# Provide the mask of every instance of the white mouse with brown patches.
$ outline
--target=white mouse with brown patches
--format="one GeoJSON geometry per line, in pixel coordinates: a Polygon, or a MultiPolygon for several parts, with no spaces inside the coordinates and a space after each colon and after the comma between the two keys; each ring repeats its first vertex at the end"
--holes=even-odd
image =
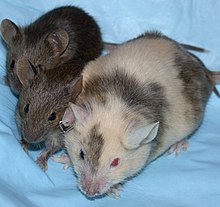
{"type": "Polygon", "coordinates": [[[214,87],[214,83],[207,74],[209,74],[203,63],[193,56],[175,41],[159,33],[147,33],[141,37],[122,45],[106,56],[98,58],[87,65],[83,73],[83,88],[75,103],[70,103],[69,107],[64,114],[62,122],[65,128],[72,127],[65,135],[65,145],[71,162],[78,177],[78,185],[81,191],[88,197],[93,197],[105,194],[118,194],[118,186],[128,178],[136,175],[148,164],[176,144],[182,143],[198,128],[202,121],[207,101],[214,87]]]}

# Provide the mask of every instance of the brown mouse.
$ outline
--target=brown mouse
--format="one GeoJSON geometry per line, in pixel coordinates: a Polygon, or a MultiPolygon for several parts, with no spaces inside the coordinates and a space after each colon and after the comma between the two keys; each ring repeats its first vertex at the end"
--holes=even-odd
{"type": "Polygon", "coordinates": [[[49,70],[31,69],[32,74],[30,74],[21,81],[23,83],[19,98],[17,105],[16,117],[18,128],[21,134],[23,145],[25,142],[30,143],[37,144],[41,142],[45,142],[45,148],[37,160],[42,169],[47,170],[47,159],[56,151],[63,147],[63,137],[61,132],[57,128],[59,122],[62,118],[64,112],[70,101],[74,102],[81,89],[82,85],[81,70],[82,70],[81,66],[76,65],[72,64],[63,64],[62,66],[49,70]]]}
{"type": "Polygon", "coordinates": [[[1,34],[8,48],[7,55],[7,80],[13,92],[17,95],[20,93],[22,84],[21,81],[22,77],[17,77],[23,75],[29,79],[30,67],[28,60],[36,67],[38,67],[43,70],[48,70],[59,66],[68,62],[79,63],[83,66],[89,61],[94,59],[99,56],[103,48],[100,29],[93,17],[80,8],[73,6],[62,6],[54,9],[46,13],[30,24],[26,26],[18,26],[13,22],[8,19],[4,19],[1,23],[1,34]]]}

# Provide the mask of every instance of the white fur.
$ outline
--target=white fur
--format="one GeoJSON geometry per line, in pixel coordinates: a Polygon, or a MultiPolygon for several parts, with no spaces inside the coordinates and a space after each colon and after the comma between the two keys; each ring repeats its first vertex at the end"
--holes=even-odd
{"type": "Polygon", "coordinates": [[[98,75],[102,74],[108,77],[113,72],[112,68],[117,68],[136,78],[141,83],[148,82],[158,82],[164,89],[165,95],[170,106],[170,110],[166,112],[164,121],[169,124],[170,128],[164,134],[160,147],[153,157],[149,157],[152,144],[150,143],[142,145],[138,145],[135,150],[129,150],[125,147],[128,141],[129,133],[128,127],[135,118],[147,123],[149,121],[141,117],[129,110],[125,104],[121,99],[109,94],[106,99],[106,106],[100,104],[94,99],[88,100],[83,95],[83,91],[75,104],[87,101],[91,104],[92,112],[88,116],[84,125],[75,124],[75,129],[66,134],[66,146],[71,159],[76,167],[76,173],[80,176],[81,172],[77,170],[83,164],[77,160],[76,156],[78,156],[79,150],[77,142],[83,145],[87,142],[89,130],[96,124],[99,124],[100,133],[104,134],[104,147],[100,159],[100,163],[98,171],[99,176],[102,175],[106,178],[109,184],[101,193],[108,191],[111,186],[124,180],[129,177],[134,175],[140,171],[148,161],[154,159],[166,150],[173,144],[185,138],[193,132],[199,123],[195,123],[190,112],[186,117],[185,110],[192,111],[192,107],[188,102],[182,93],[183,89],[182,83],[178,77],[178,72],[174,65],[175,53],[178,51],[174,43],[165,39],[147,39],[141,38],[134,41],[128,42],[114,50],[108,55],[97,59],[89,63],[86,67],[83,73],[83,77],[84,83],[98,75]],[[110,167],[111,161],[118,156],[120,159],[120,164],[114,168],[110,167]],[[124,115],[126,112],[126,119],[124,115]]]}

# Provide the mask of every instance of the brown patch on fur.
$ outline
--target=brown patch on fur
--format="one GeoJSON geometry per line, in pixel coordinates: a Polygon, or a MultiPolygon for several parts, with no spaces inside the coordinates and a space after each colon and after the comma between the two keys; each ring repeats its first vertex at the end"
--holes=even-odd
{"type": "Polygon", "coordinates": [[[202,64],[193,60],[190,57],[186,59],[181,56],[182,55],[177,55],[175,62],[177,67],[179,68],[179,77],[183,82],[183,90],[182,92],[187,100],[191,103],[192,107],[193,107],[194,119],[197,120],[201,119],[201,115],[204,109],[209,96],[213,88],[213,84],[207,76],[207,70],[204,66],[204,64],[202,64]]]}
{"type": "Polygon", "coordinates": [[[102,153],[102,150],[104,143],[103,135],[98,132],[99,125],[95,125],[91,130],[89,133],[89,138],[87,154],[88,154],[88,159],[93,172],[96,172],[98,170],[99,164],[99,159],[102,153]]]}
{"type": "MultiPolygon", "coordinates": [[[[164,88],[158,83],[149,81],[144,83],[139,83],[136,78],[129,75],[124,71],[116,68],[111,70],[114,71],[107,77],[102,75],[96,76],[91,80],[86,82],[84,86],[84,91],[83,95],[86,100],[93,100],[104,105],[107,101],[108,95],[116,96],[126,104],[128,108],[129,113],[132,111],[138,117],[143,117],[148,120],[154,123],[159,121],[160,125],[157,138],[153,140],[159,148],[160,144],[160,139],[167,128],[168,127],[165,120],[165,114],[169,109],[169,105],[167,100],[166,100],[164,88]]],[[[126,119],[126,112],[123,117],[126,119]]],[[[140,120],[133,120],[138,122],[140,120]]]]}

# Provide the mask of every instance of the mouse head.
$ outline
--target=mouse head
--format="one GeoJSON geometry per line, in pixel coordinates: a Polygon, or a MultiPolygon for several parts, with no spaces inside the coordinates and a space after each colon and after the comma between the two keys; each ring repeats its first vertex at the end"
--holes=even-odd
{"type": "Polygon", "coordinates": [[[24,84],[18,101],[17,108],[17,123],[23,137],[27,142],[32,143],[38,143],[45,140],[51,131],[52,130],[56,129],[68,105],[68,101],[75,101],[76,98],[81,91],[82,85],[82,77],[72,76],[70,75],[62,76],[63,72],[60,68],[56,69],[37,72],[34,76],[30,81],[22,82],[24,84]],[[51,76],[51,71],[53,73],[51,76]]]}
{"type": "MultiPolygon", "coordinates": [[[[133,120],[128,123],[119,116],[120,112],[115,113],[111,113],[111,109],[108,111],[99,109],[98,111],[94,110],[91,111],[82,106],[71,104],[65,111],[62,121],[65,127],[73,126],[73,129],[65,134],[65,145],[78,178],[79,187],[86,196],[91,197],[101,195],[106,193],[117,184],[122,182],[139,172],[144,166],[149,155],[152,143],[151,141],[156,137],[159,124],[158,122],[154,123],[133,120]]],[[[116,106],[112,106],[113,109],[116,106]]]]}
{"type": "Polygon", "coordinates": [[[69,37],[66,31],[62,29],[58,29],[48,32],[48,30],[40,32],[36,32],[36,29],[32,29],[35,27],[30,26],[23,28],[19,27],[14,23],[8,19],[4,19],[1,23],[1,35],[6,44],[8,49],[7,58],[7,78],[13,92],[17,95],[20,93],[22,85],[19,80],[17,75],[18,71],[22,71],[23,73],[28,72],[29,68],[28,60],[30,60],[35,67],[41,67],[41,69],[50,69],[55,67],[62,62],[65,58],[63,55],[67,48],[69,41],[69,37]]]}

